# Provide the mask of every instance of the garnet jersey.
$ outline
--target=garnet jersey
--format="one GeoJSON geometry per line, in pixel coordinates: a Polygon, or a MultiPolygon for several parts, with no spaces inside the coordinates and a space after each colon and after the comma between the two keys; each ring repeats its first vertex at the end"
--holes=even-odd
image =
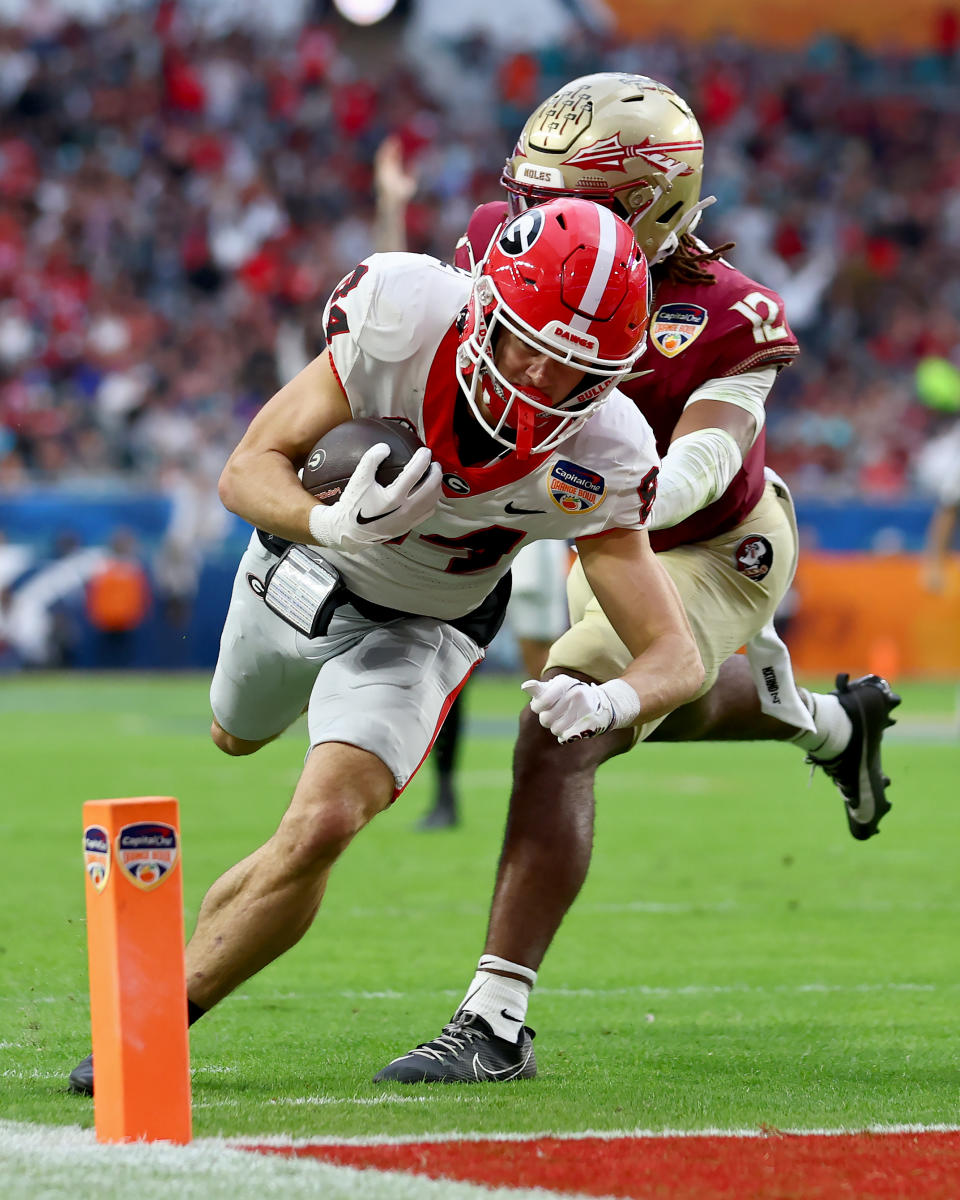
{"type": "Polygon", "coordinates": [[[339,285],[330,298],[324,318],[331,361],[354,416],[393,417],[411,423],[443,469],[443,496],[434,516],[403,537],[350,554],[324,549],[323,554],[340,570],[349,588],[365,599],[408,612],[452,620],[474,609],[495,586],[522,545],[538,539],[574,539],[616,528],[639,529],[646,523],[654,497],[658,463],[651,429],[632,403],[615,389],[604,405],[573,435],[552,452],[522,461],[494,444],[490,465],[466,466],[461,462],[454,433],[454,406],[467,406],[455,373],[459,319],[470,297],[471,279],[462,272],[424,255],[392,253],[372,255],[339,285]]]}
{"type": "MultiPolygon", "coordinates": [[[[781,298],[722,260],[703,264],[714,284],[661,281],[655,285],[647,348],[619,389],[635,402],[655,432],[658,453],[665,456],[675,427],[691,394],[708,381],[766,367],[787,365],[799,352],[798,342],[787,324],[781,298]]],[[[657,551],[713,537],[738,525],[757,504],[764,487],[765,434],[762,430],[724,495],[671,528],[651,532],[651,543],[657,551]]],[[[457,266],[468,266],[470,254],[480,259],[507,213],[506,203],[493,202],[476,209],[455,254],[457,266]]]]}

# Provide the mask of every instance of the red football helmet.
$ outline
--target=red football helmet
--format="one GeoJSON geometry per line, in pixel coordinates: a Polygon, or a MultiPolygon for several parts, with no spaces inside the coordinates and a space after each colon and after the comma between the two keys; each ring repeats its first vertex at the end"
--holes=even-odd
{"type": "Polygon", "coordinates": [[[516,451],[521,458],[545,453],[573,434],[604,401],[644,349],[649,312],[649,280],[646,262],[627,224],[609,210],[585,199],[565,197],[533,207],[510,220],[497,234],[483,259],[474,267],[472,291],[457,357],[457,375],[475,416],[494,439],[516,451]],[[582,381],[558,404],[537,388],[511,383],[496,366],[497,339],[503,329],[560,363],[585,372],[582,381]]]}

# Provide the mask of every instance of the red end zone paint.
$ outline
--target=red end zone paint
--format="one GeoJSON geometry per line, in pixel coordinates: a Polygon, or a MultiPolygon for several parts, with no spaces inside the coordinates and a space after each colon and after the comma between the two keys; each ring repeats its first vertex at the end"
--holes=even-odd
{"type": "Polygon", "coordinates": [[[238,1148],[293,1157],[314,1157],[330,1164],[402,1172],[493,1186],[543,1188],[558,1192],[648,1200],[897,1200],[913,1194],[926,1200],[956,1200],[960,1193],[960,1132],[830,1135],[771,1134],[754,1137],[543,1138],[520,1141],[479,1140],[367,1145],[322,1144],[288,1147],[252,1144],[238,1148]]]}

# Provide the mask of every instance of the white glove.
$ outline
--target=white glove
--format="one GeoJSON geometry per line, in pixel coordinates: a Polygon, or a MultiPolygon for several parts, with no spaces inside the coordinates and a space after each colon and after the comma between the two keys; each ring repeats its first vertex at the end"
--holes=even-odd
{"type": "Polygon", "coordinates": [[[309,528],[312,538],[319,545],[350,552],[372,544],[382,543],[405,534],[434,513],[441,494],[441,466],[432,462],[429,447],[418,448],[393,483],[383,486],[376,481],[376,471],[389,455],[390,450],[386,443],[378,443],[364,453],[339,499],[332,505],[316,504],[309,514],[309,528]]]}
{"type": "Polygon", "coordinates": [[[559,675],[546,681],[527,680],[520,686],[531,696],[530,707],[539,717],[541,725],[557,737],[561,744],[597,735],[613,728],[623,728],[633,724],[640,712],[641,702],[635,690],[623,679],[614,679],[605,684],[587,683],[565,675],[559,675]]]}

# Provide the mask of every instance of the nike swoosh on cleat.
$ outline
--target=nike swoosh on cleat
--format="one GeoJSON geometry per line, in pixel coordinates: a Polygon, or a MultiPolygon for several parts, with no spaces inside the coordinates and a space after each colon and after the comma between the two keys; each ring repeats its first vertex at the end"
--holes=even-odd
{"type": "Polygon", "coordinates": [[[546,510],[534,509],[528,509],[515,506],[511,501],[506,503],[504,511],[508,514],[513,515],[528,515],[543,514],[546,510]]]}
{"type": "Polygon", "coordinates": [[[507,1081],[516,1077],[521,1073],[527,1064],[532,1053],[532,1045],[522,1060],[518,1065],[509,1067],[499,1070],[493,1070],[484,1066],[480,1059],[479,1053],[475,1054],[472,1062],[475,1078],[479,1081],[485,1078],[507,1081]]]}
{"type": "Polygon", "coordinates": [[[850,814],[858,823],[866,824],[873,820],[875,813],[875,805],[873,801],[873,794],[871,777],[866,763],[862,761],[859,776],[861,803],[856,808],[847,801],[847,807],[850,814]]]}
{"type": "Polygon", "coordinates": [[[398,511],[400,506],[398,506],[393,509],[376,515],[371,517],[365,517],[362,513],[358,513],[355,519],[359,525],[367,525],[382,519],[398,511]]]}
{"type": "Polygon", "coordinates": [[[860,707],[861,719],[863,723],[863,739],[859,769],[859,787],[860,803],[855,807],[847,803],[848,810],[852,818],[859,824],[868,824],[874,819],[876,808],[871,777],[869,769],[869,761],[871,749],[867,735],[867,719],[862,704],[860,707]]]}

